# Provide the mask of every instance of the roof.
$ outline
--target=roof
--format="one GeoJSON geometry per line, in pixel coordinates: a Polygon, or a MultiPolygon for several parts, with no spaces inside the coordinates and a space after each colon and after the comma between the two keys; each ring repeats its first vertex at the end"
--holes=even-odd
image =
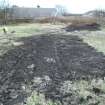
{"type": "Polygon", "coordinates": [[[26,18],[33,18],[40,17],[49,16],[53,15],[56,11],[56,9],[54,8],[26,8],[20,7],[22,8],[18,7],[14,7],[16,8],[12,8],[13,13],[12,11],[12,13],[14,18],[19,18],[17,19],[26,18]]]}

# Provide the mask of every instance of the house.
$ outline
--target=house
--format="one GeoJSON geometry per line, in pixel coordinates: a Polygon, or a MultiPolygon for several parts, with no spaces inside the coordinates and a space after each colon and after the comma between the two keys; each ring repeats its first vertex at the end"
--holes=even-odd
{"type": "Polygon", "coordinates": [[[34,19],[40,17],[45,17],[54,16],[56,13],[56,9],[54,8],[32,8],[18,7],[14,7],[10,9],[10,14],[9,18],[16,19],[34,19]]]}

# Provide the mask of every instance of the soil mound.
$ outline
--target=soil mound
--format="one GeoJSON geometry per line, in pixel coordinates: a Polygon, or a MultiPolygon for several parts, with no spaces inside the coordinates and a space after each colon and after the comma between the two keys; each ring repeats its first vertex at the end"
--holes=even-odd
{"type": "Polygon", "coordinates": [[[98,30],[100,29],[100,25],[96,23],[75,23],[77,24],[72,24],[68,25],[65,29],[66,31],[70,31],[83,30],[93,31],[98,30]]]}

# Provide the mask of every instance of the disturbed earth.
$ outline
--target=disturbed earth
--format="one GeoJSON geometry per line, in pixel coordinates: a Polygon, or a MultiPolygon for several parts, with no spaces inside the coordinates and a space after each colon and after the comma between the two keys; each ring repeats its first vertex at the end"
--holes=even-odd
{"type": "Polygon", "coordinates": [[[14,48],[3,55],[0,60],[0,105],[24,105],[20,103],[25,103],[25,99],[29,96],[32,91],[35,90],[40,93],[44,93],[47,99],[48,98],[49,98],[53,100],[58,100],[61,104],[66,105],[78,105],[80,104],[80,100],[73,94],[65,92],[67,86],[63,86],[65,82],[66,81],[71,80],[69,81],[79,80],[81,79],[86,80],[99,77],[103,77],[104,79],[105,73],[105,57],[102,53],[98,52],[92,47],[90,46],[77,36],[67,35],[58,35],[54,34],[52,35],[42,35],[25,38],[23,38],[17,41],[23,42],[24,44],[14,48]],[[70,103],[73,102],[75,103],[70,103]]]}

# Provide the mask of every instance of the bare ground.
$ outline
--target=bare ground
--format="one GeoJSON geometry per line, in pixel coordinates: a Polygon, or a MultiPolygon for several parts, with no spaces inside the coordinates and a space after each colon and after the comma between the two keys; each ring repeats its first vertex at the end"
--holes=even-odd
{"type": "Polygon", "coordinates": [[[46,35],[42,34],[43,35],[25,38],[21,38],[19,41],[23,42],[24,44],[11,50],[10,50],[1,57],[0,64],[0,102],[4,105],[23,105],[20,103],[24,103],[27,96],[29,96],[32,91],[35,90],[37,91],[45,94],[46,98],[49,98],[55,101],[59,101],[61,104],[66,105],[79,105],[81,101],[81,99],[74,93],[75,94],[71,93],[67,94],[65,91],[66,89],[65,87],[62,91],[61,87],[62,87],[64,82],[70,80],[68,81],[82,80],[80,79],[86,80],[99,77],[104,78],[105,76],[105,56],[101,53],[97,52],[94,48],[83,42],[84,41],[77,36],[67,35],[58,34],[60,35],[52,34],[51,36],[50,34],[46,35]]]}

